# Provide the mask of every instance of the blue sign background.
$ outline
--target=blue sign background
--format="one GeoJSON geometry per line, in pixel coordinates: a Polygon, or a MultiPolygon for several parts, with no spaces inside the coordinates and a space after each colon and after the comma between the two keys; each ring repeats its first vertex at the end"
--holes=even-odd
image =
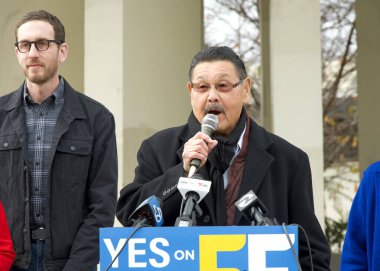
{"type": "MultiPolygon", "coordinates": [[[[224,227],[152,227],[142,228],[133,235],[132,239],[139,238],[144,238],[146,243],[138,243],[134,245],[135,250],[143,251],[144,255],[134,254],[135,262],[142,263],[146,263],[147,267],[129,267],[128,243],[119,256],[119,267],[108,269],[121,271],[128,270],[147,270],[152,271],[156,270],[175,271],[181,270],[198,271],[210,271],[208,270],[200,270],[199,254],[202,249],[199,245],[199,240],[200,236],[204,236],[221,235],[226,236],[243,234],[246,237],[244,246],[239,251],[217,251],[217,268],[235,268],[242,271],[248,271],[248,235],[263,234],[284,234],[283,226],[263,226],[259,227],[245,226],[228,226],[224,227]],[[164,261],[162,256],[152,252],[149,245],[156,238],[162,238],[168,242],[169,246],[165,246],[158,242],[156,247],[166,252],[170,257],[170,263],[163,268],[158,268],[151,265],[149,259],[152,259],[160,262],[164,261]],[[194,256],[194,259],[190,257],[181,259],[187,250],[190,256],[194,256]]],[[[100,228],[100,270],[104,271],[112,260],[111,255],[103,239],[110,239],[115,250],[121,238],[127,239],[135,228],[100,228]]],[[[289,271],[296,271],[297,269],[293,255],[290,249],[283,251],[270,251],[266,252],[266,267],[287,267],[289,271]]],[[[298,254],[298,232],[296,226],[286,226],[288,233],[295,235],[294,246],[298,254]]]]}

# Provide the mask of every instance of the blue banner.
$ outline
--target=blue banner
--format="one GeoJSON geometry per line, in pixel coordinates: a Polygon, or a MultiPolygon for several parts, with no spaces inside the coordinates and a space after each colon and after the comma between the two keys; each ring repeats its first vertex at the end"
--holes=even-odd
{"type": "MultiPolygon", "coordinates": [[[[129,270],[146,270],[153,271],[157,270],[174,271],[184,270],[189,271],[262,271],[266,270],[287,271],[296,271],[297,267],[287,238],[281,226],[228,226],[224,227],[152,227],[142,228],[135,233],[126,244],[127,239],[135,228],[100,228],[100,270],[105,271],[120,250],[122,251],[109,270],[116,270],[120,271],[129,270]]],[[[298,253],[298,237],[297,226],[287,226],[286,228],[297,253],[298,253]]]]}

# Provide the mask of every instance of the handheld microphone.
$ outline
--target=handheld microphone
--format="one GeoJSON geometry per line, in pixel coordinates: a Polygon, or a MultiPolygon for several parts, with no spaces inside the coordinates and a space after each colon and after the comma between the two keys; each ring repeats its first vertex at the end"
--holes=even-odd
{"type": "Polygon", "coordinates": [[[279,225],[275,219],[273,220],[265,216],[268,214],[268,210],[252,190],[241,197],[235,204],[240,212],[242,213],[247,220],[251,221],[251,226],[262,226],[279,225]]]}
{"type": "Polygon", "coordinates": [[[132,227],[137,227],[143,225],[147,225],[154,226],[158,227],[163,225],[164,221],[161,206],[162,201],[154,195],[148,198],[142,202],[130,216],[128,220],[132,223],[132,227]]]}
{"type": "Polygon", "coordinates": [[[211,185],[211,181],[203,180],[203,177],[199,174],[195,174],[190,178],[180,177],[177,187],[183,197],[180,216],[176,218],[175,226],[183,227],[187,227],[196,225],[196,217],[202,215],[202,211],[199,206],[198,203],[206,196],[210,189],[211,185]]]}
{"type": "MultiPolygon", "coordinates": [[[[218,117],[214,114],[208,114],[202,119],[201,132],[210,136],[214,133],[217,128],[218,124],[218,117]]],[[[200,160],[195,158],[195,159],[192,160],[190,164],[191,165],[188,176],[190,177],[194,175],[200,166],[201,162],[200,160]]]]}

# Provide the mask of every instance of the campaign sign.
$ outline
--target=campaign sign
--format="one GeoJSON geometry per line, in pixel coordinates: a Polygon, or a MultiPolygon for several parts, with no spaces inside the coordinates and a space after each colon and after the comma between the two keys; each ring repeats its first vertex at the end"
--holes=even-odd
{"type": "MultiPolygon", "coordinates": [[[[297,266],[284,230],[281,226],[226,226],[222,227],[146,227],[139,230],[125,243],[135,228],[100,228],[100,270],[104,271],[119,252],[122,251],[109,270],[153,271],[157,270],[174,271],[184,270],[189,271],[262,271],[266,270],[287,271],[297,271],[297,266]]],[[[296,226],[287,226],[286,228],[296,251],[298,254],[298,232],[296,226]]]]}

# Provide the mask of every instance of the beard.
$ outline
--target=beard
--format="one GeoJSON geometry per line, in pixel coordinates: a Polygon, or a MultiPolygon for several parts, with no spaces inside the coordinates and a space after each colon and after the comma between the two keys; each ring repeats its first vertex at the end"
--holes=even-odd
{"type": "Polygon", "coordinates": [[[43,66],[43,70],[35,72],[28,69],[29,68],[24,69],[24,74],[25,76],[30,82],[38,85],[42,85],[51,80],[57,73],[57,69],[58,69],[57,65],[51,66],[53,67],[48,68],[45,66],[43,66]]]}

